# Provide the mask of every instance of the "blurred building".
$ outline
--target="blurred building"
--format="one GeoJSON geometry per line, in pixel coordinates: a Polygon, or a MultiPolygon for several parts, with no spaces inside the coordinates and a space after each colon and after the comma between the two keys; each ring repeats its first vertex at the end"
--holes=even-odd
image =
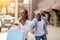
{"type": "Polygon", "coordinates": [[[33,2],[32,5],[33,5],[32,8],[33,13],[35,9],[38,9],[39,11],[44,11],[50,13],[53,17],[53,21],[55,22],[53,22],[55,26],[60,26],[60,17],[59,19],[60,15],[60,0],[36,0],[35,2],[35,0],[31,2],[33,2]],[[43,10],[41,10],[41,9],[42,9],[43,10]]]}
{"type": "Polygon", "coordinates": [[[54,23],[57,24],[59,24],[60,25],[60,23],[59,23],[58,23],[60,19],[59,19],[60,16],[60,15],[53,14],[55,13],[53,12],[60,14],[58,12],[60,12],[60,0],[5,0],[7,1],[0,0],[0,15],[11,15],[11,16],[16,18],[14,19],[18,19],[19,15],[18,16],[20,9],[22,9],[23,8],[28,10],[28,19],[31,20],[34,18],[34,11],[36,10],[48,12],[52,15],[53,15],[54,19],[54,23]],[[57,21],[55,20],[59,20],[58,21],[57,23],[57,21]],[[56,11],[57,8],[57,12],[56,11]],[[54,10],[53,11],[53,9],[54,9],[54,10]],[[57,17],[58,17],[58,18],[57,18],[57,17]]]}

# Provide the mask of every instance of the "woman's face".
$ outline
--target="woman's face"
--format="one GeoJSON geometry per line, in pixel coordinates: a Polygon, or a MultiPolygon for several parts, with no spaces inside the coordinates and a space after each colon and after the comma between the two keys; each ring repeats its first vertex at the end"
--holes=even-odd
{"type": "Polygon", "coordinates": [[[41,16],[38,12],[36,15],[35,13],[35,18],[40,19],[41,17],[41,16]]]}
{"type": "Polygon", "coordinates": [[[24,10],[21,10],[19,15],[20,15],[21,18],[26,18],[26,14],[24,10]]]}

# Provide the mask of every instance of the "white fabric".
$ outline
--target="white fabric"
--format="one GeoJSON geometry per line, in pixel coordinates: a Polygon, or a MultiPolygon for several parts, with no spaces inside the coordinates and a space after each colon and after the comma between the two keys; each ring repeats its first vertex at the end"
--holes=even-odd
{"type": "Polygon", "coordinates": [[[3,33],[0,33],[0,40],[6,40],[7,38],[7,32],[3,33]]]}
{"type": "Polygon", "coordinates": [[[26,20],[25,26],[24,24],[23,26],[20,22],[19,28],[20,26],[20,29],[24,31],[25,38],[28,38],[28,34],[31,30],[33,26],[33,22],[31,21],[26,20]]]}
{"type": "Polygon", "coordinates": [[[37,22],[37,30],[35,32],[35,36],[43,36],[41,35],[45,34],[44,27],[44,20],[42,18],[42,20],[37,22]]]}
{"type": "Polygon", "coordinates": [[[28,40],[35,40],[35,34],[33,34],[29,32],[28,36],[28,40]]]}

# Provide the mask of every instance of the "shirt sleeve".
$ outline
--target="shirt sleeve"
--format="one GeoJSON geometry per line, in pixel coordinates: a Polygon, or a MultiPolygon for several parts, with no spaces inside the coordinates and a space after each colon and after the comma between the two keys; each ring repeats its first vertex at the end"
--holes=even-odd
{"type": "Polygon", "coordinates": [[[44,24],[44,29],[46,34],[48,34],[47,27],[47,25],[45,21],[44,24]]]}
{"type": "Polygon", "coordinates": [[[33,21],[33,26],[36,30],[37,28],[37,21],[35,17],[32,21],[33,21]]]}

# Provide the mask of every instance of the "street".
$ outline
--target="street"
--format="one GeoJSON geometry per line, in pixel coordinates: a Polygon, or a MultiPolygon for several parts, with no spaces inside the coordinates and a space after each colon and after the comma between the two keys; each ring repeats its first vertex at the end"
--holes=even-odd
{"type": "Polygon", "coordinates": [[[60,27],[56,27],[49,25],[48,30],[48,40],[60,40],[60,27]]]}
{"type": "MultiPolygon", "coordinates": [[[[48,40],[60,40],[60,27],[55,27],[50,25],[46,26],[48,27],[48,36],[47,34],[48,38],[47,36],[48,40]]],[[[0,33],[0,40],[6,40],[7,34],[8,33],[0,33]]],[[[34,37],[31,35],[30,37],[32,38],[34,37]],[[32,36],[32,37],[31,37],[31,36],[32,36]]],[[[28,39],[31,40],[33,39],[28,39]]]]}

